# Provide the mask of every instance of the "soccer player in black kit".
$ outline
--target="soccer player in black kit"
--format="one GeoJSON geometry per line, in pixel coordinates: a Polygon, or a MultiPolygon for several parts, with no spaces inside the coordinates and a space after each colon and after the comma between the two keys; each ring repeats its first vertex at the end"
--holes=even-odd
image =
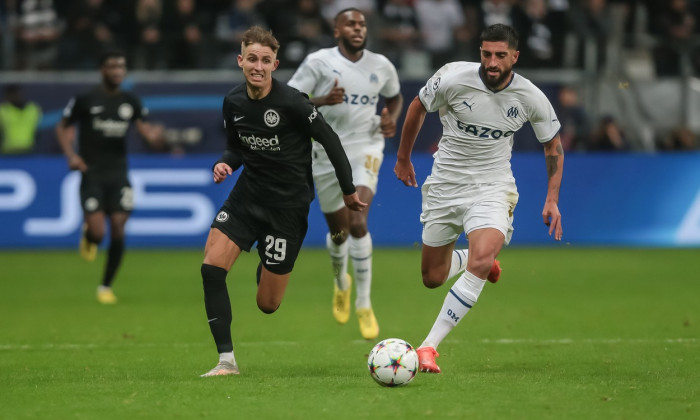
{"type": "Polygon", "coordinates": [[[80,245],[80,256],[89,261],[94,261],[97,255],[97,249],[105,234],[105,221],[109,218],[110,240],[105,271],[97,293],[98,302],[105,304],[114,304],[117,300],[111,286],[123,258],[125,224],[133,208],[133,195],[127,175],[127,155],[126,134],[133,121],[139,134],[150,143],[163,142],[163,127],[144,122],[147,111],[135,95],[121,90],[120,86],[126,74],[126,63],[124,54],[118,51],[110,51],[101,55],[99,63],[102,80],[99,85],[70,99],[63,112],[63,117],[56,127],[57,139],[68,161],[69,169],[82,171],[80,190],[81,204],[84,214],[83,230],[80,245]],[[76,123],[79,127],[78,146],[74,148],[76,123]]]}
{"type": "Polygon", "coordinates": [[[224,99],[223,114],[227,135],[227,148],[222,157],[213,167],[214,182],[220,183],[242,165],[243,169],[232,191],[214,220],[206,243],[204,260],[201,268],[207,318],[219,355],[219,363],[202,377],[239,374],[239,370],[234,357],[230,327],[232,314],[226,283],[227,274],[242,251],[248,251],[256,241],[259,255],[257,305],[265,313],[274,313],[281,303],[289,278],[307,231],[309,206],[315,195],[311,167],[311,138],[323,145],[334,167],[348,208],[360,212],[368,206],[359,199],[352,181],[352,171],[339,139],[305,94],[271,77],[279,62],[276,57],[279,44],[271,32],[255,25],[244,33],[238,62],[246,81],[230,91],[224,99]]]}

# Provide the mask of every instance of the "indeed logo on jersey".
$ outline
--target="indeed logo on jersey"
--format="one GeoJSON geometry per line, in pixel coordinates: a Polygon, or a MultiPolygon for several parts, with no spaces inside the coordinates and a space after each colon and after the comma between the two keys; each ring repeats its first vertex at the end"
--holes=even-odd
{"type": "Polygon", "coordinates": [[[252,134],[248,136],[245,136],[239,133],[239,138],[242,143],[247,146],[252,150],[276,151],[280,151],[278,135],[276,135],[271,138],[258,137],[252,134]]]}
{"type": "Polygon", "coordinates": [[[487,138],[498,139],[502,137],[509,137],[514,134],[514,131],[510,130],[507,131],[478,126],[470,124],[467,124],[457,119],[457,125],[459,129],[465,133],[476,137],[483,138],[487,138]]]}
{"type": "Polygon", "coordinates": [[[105,137],[123,137],[128,129],[129,125],[129,121],[118,120],[108,119],[102,119],[98,117],[94,117],[92,121],[93,129],[96,131],[102,131],[105,137]]]}

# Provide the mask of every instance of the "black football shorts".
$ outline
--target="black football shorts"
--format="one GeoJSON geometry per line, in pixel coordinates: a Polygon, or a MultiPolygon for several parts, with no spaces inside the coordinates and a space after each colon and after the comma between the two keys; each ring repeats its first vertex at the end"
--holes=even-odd
{"type": "Polygon", "coordinates": [[[292,271],[308,229],[308,222],[309,204],[302,207],[284,208],[277,208],[262,206],[247,202],[227,200],[218,213],[211,226],[219,230],[225,234],[244,251],[249,252],[252,246],[256,241],[259,256],[262,264],[268,270],[276,274],[286,274],[292,271]]]}
{"type": "Polygon", "coordinates": [[[80,187],[80,191],[81,205],[85,213],[90,213],[98,211],[103,211],[108,214],[116,212],[131,212],[134,206],[133,193],[130,183],[126,174],[118,176],[108,176],[85,173],[82,177],[80,187]]]}

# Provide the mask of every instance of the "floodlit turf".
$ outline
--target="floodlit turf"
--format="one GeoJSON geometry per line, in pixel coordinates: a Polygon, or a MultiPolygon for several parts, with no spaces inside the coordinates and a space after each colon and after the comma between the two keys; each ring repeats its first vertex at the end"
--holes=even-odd
{"type": "MultiPolygon", "coordinates": [[[[264,316],[255,306],[255,255],[244,254],[229,275],[229,290],[234,308],[233,339],[241,376],[199,379],[218,359],[204,314],[200,275],[201,251],[162,251],[128,250],[114,288],[120,303],[105,307],[95,301],[95,289],[104,265],[104,249],[95,263],[83,262],[75,252],[0,252],[0,418],[103,419],[141,418],[304,419],[422,418],[441,419],[700,419],[700,252],[696,249],[672,250],[557,248],[508,248],[500,254],[504,272],[498,284],[487,284],[478,304],[440,346],[442,375],[419,374],[407,387],[381,389],[368,375],[365,358],[375,343],[361,340],[354,314],[347,325],[338,326],[332,318],[330,264],[323,250],[303,249],[280,311],[264,316]]],[[[429,290],[421,286],[419,249],[375,249],[373,302],[383,338],[400,337],[418,346],[432,324],[448,288],[429,290]]]]}

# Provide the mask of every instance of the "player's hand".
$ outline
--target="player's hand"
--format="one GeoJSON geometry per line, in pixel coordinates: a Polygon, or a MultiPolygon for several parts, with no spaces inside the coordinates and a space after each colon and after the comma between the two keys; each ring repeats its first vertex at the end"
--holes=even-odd
{"type": "Polygon", "coordinates": [[[396,131],[396,123],[391,117],[387,108],[384,107],[381,113],[380,128],[382,135],[386,138],[390,138],[394,136],[396,131]]]}
{"type": "Polygon", "coordinates": [[[344,99],[345,89],[338,86],[338,79],[336,79],[333,87],[330,91],[325,98],[325,105],[333,105],[337,104],[342,103],[344,99]]]}
{"type": "Polygon", "coordinates": [[[368,205],[361,201],[357,193],[356,192],[350,195],[343,195],[343,197],[345,204],[350,210],[357,211],[362,211],[366,209],[368,205]]]}
{"type": "Polygon", "coordinates": [[[394,170],[394,172],[398,179],[404,183],[404,185],[409,186],[417,187],[418,185],[416,181],[415,172],[414,168],[410,160],[397,160],[394,170]]]}
{"type": "Polygon", "coordinates": [[[216,164],[213,170],[213,174],[214,182],[218,184],[224,181],[226,177],[232,174],[233,172],[232,168],[226,163],[221,162],[216,164]]]}
{"type": "Polygon", "coordinates": [[[166,143],[165,130],[165,126],[159,123],[150,124],[149,133],[150,141],[160,145],[166,143]]]}
{"type": "Polygon", "coordinates": [[[88,169],[87,165],[84,161],[80,155],[75,154],[68,158],[68,166],[70,170],[79,170],[80,172],[84,172],[88,169]]]}
{"type": "Polygon", "coordinates": [[[550,201],[546,201],[544,207],[542,214],[545,225],[549,227],[549,233],[550,237],[554,232],[554,239],[558,241],[562,239],[563,232],[561,219],[561,215],[558,208],[557,203],[550,201]]]}

